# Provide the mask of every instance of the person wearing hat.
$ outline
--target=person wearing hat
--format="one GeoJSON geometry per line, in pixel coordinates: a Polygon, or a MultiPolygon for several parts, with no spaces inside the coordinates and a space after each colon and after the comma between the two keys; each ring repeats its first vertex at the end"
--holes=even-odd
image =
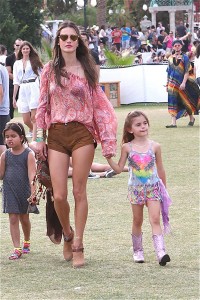
{"type": "Polygon", "coordinates": [[[137,52],[135,60],[135,63],[140,64],[144,63],[143,62],[142,53],[141,52],[137,52]]]}
{"type": "Polygon", "coordinates": [[[166,84],[168,95],[168,111],[171,116],[171,124],[166,126],[166,128],[177,128],[176,120],[184,116],[189,115],[189,121],[188,126],[193,126],[195,121],[194,114],[198,114],[198,112],[200,105],[200,91],[197,84],[195,82],[193,77],[189,73],[190,67],[190,62],[188,56],[181,52],[182,46],[182,41],[175,39],[172,44],[173,50],[173,54],[169,56],[168,60],[167,77],[167,86],[166,84]]]}
{"type": "Polygon", "coordinates": [[[147,45],[147,41],[143,40],[142,42],[141,40],[141,45],[138,49],[138,52],[144,53],[147,52],[151,52],[151,47],[147,45]]]}

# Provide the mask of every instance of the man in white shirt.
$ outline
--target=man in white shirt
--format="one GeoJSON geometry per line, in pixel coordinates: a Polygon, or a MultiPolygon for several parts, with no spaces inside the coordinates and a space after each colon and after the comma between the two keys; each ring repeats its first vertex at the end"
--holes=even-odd
{"type": "Polygon", "coordinates": [[[108,38],[107,45],[109,49],[111,49],[112,43],[112,30],[110,26],[110,25],[107,26],[109,27],[105,30],[107,38],[108,38]]]}
{"type": "Polygon", "coordinates": [[[165,27],[161,25],[163,24],[160,22],[158,22],[157,33],[157,38],[160,34],[160,33],[161,30],[165,31],[165,27]]]}

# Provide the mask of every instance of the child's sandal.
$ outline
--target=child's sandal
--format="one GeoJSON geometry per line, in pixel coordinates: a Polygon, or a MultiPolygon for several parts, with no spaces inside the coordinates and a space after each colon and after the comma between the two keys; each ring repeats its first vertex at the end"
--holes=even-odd
{"type": "Polygon", "coordinates": [[[27,254],[30,253],[30,241],[24,241],[22,251],[23,254],[27,254]]]}
{"type": "Polygon", "coordinates": [[[22,254],[22,249],[20,248],[14,248],[14,252],[9,256],[9,260],[16,260],[20,258],[22,254]]]}
{"type": "Polygon", "coordinates": [[[84,266],[85,265],[84,254],[84,248],[82,247],[78,247],[80,248],[72,248],[73,256],[73,267],[75,268],[79,268],[84,266]]]}
{"type": "Polygon", "coordinates": [[[70,225],[71,232],[70,235],[67,236],[63,234],[64,241],[63,248],[63,255],[65,260],[68,261],[72,260],[73,256],[72,251],[72,245],[74,237],[74,231],[70,225]]]}

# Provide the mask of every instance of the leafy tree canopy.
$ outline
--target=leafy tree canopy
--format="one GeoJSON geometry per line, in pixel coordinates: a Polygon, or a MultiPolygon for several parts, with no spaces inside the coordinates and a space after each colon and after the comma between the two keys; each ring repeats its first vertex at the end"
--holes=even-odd
{"type": "Polygon", "coordinates": [[[24,40],[28,40],[30,42],[35,46],[39,46],[41,42],[41,30],[40,25],[43,21],[43,16],[41,12],[41,9],[43,5],[43,1],[41,0],[9,0],[10,6],[10,10],[12,14],[14,17],[15,21],[18,25],[18,31],[17,36],[18,36],[24,40]]]}
{"type": "Polygon", "coordinates": [[[18,30],[18,26],[11,12],[10,11],[9,4],[10,3],[4,0],[0,0],[0,24],[0,43],[6,46],[7,48],[9,53],[12,52],[15,39],[17,36],[18,30]]]}
{"type": "Polygon", "coordinates": [[[47,2],[48,8],[48,12],[52,18],[57,19],[58,17],[59,16],[65,14],[72,14],[76,11],[77,7],[77,5],[76,0],[48,0],[48,4],[47,2]]]}

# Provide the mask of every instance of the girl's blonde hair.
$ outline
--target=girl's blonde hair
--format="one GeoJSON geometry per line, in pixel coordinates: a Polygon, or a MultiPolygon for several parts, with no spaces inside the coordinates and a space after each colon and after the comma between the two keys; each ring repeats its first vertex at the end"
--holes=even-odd
{"type": "Polygon", "coordinates": [[[123,131],[122,142],[122,144],[132,141],[134,138],[134,137],[133,133],[130,133],[129,130],[131,130],[132,125],[133,121],[133,119],[137,117],[142,116],[144,117],[148,124],[149,126],[149,120],[147,116],[141,111],[131,111],[127,116],[125,120],[123,131]]]}

